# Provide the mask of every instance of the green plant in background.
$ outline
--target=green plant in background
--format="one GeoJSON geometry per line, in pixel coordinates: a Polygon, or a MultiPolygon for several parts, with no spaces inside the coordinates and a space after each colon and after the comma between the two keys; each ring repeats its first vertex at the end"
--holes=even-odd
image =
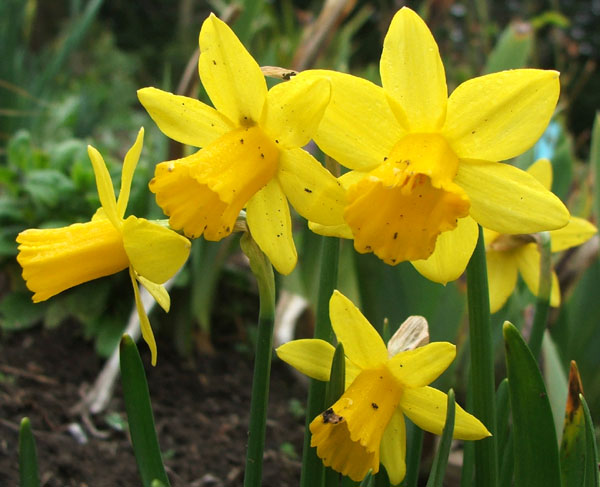
{"type": "MultiPolygon", "coordinates": [[[[510,23],[490,52],[495,33],[486,1],[467,20],[481,29],[479,43],[470,43],[459,53],[459,62],[446,63],[449,86],[460,86],[447,98],[444,68],[431,32],[413,11],[404,8],[395,15],[385,40],[381,59],[382,88],[357,77],[319,69],[294,76],[268,90],[257,64],[243,46],[261,54],[260,63],[304,69],[316,63],[326,68],[347,69],[351,55],[360,53],[365,41],[353,36],[366,23],[372,22],[373,6],[362,4],[347,22],[341,23],[350,11],[346,2],[329,2],[304,34],[293,20],[292,1],[277,6],[247,1],[233,27],[240,41],[224,23],[210,16],[201,32],[200,79],[216,109],[181,94],[194,91],[190,86],[173,95],[150,87],[140,90],[138,97],[165,134],[187,145],[204,147],[190,156],[186,149],[152,152],[151,163],[170,158],[158,166],[151,187],[173,226],[190,236],[218,240],[235,230],[248,230],[260,248],[286,278],[278,277],[278,287],[303,291],[318,303],[315,336],[321,344],[310,349],[311,364],[327,362],[311,384],[306,415],[309,424],[303,456],[302,485],[339,485],[340,477],[329,469],[324,469],[317,454],[362,485],[388,486],[404,477],[404,452],[407,451],[405,486],[417,486],[423,435],[408,421],[405,433],[394,414],[390,423],[366,420],[391,408],[381,408],[379,399],[370,401],[356,368],[376,359],[385,362],[392,376],[410,374],[393,367],[401,356],[421,357],[423,370],[439,365],[427,384],[445,368],[428,352],[434,344],[390,357],[372,343],[382,340],[369,324],[373,340],[346,340],[348,329],[368,322],[353,305],[344,320],[334,321],[335,335],[346,346],[332,366],[335,340],[326,307],[337,286],[364,310],[365,315],[386,339],[408,313],[421,313],[430,320],[433,341],[457,341],[457,365],[437,380],[437,387],[447,391],[451,381],[464,396],[468,373],[467,409],[495,436],[464,446],[462,485],[598,485],[595,444],[585,400],[573,394],[566,410],[578,426],[565,426],[560,456],[556,439],[557,418],[564,412],[566,358],[585,357],[586,341],[598,340],[593,287],[598,283],[597,258],[589,244],[576,252],[592,252],[579,260],[566,256],[554,262],[563,295],[561,313],[542,344],[553,285],[550,252],[561,248],[561,234],[570,228],[554,230],[552,241],[545,232],[535,237],[540,249],[529,244],[527,284],[537,297],[530,296],[522,282],[504,307],[490,319],[485,247],[476,221],[500,233],[527,233],[558,228],[569,220],[564,205],[548,191],[551,187],[577,215],[588,218],[598,201],[573,155],[574,146],[559,114],[536,145],[513,161],[514,165],[487,161],[505,160],[524,152],[542,133],[556,104],[558,81],[555,71],[502,69],[522,68],[537,56],[535,39],[544,25],[560,25],[541,16],[533,23],[510,23]],[[358,252],[374,252],[388,264],[410,260],[420,273],[441,283],[457,279],[467,265],[468,325],[465,315],[464,282],[443,287],[423,279],[407,264],[391,267],[369,255],[357,255],[348,244],[326,236],[321,242],[304,228],[291,234],[305,220],[289,212],[287,201],[324,234],[351,238],[358,252]],[[337,180],[301,147],[313,135],[321,150],[352,170],[337,180]],[[556,182],[540,182],[520,169],[542,156],[552,160],[556,182]],[[508,318],[527,329],[525,307],[535,300],[536,310],[529,350],[516,328],[496,320],[508,318]],[[386,468],[379,470],[379,441],[352,432],[366,423],[384,428],[381,459],[386,468]],[[508,380],[495,389],[495,359],[504,338],[508,380]],[[591,260],[594,264],[574,291],[563,266],[575,261],[574,272],[583,272],[591,260]],[[540,349],[544,355],[547,391],[535,359],[540,349]],[[575,448],[582,462],[570,463],[569,448],[575,448]],[[540,462],[551,464],[543,476],[535,475],[540,462]],[[459,84],[479,71],[495,73],[459,84]],[[413,231],[425,220],[426,237],[413,231]],[[348,424],[348,434],[336,436],[348,424]],[[392,324],[382,327],[385,316],[392,324]]],[[[63,158],[56,157],[60,143],[40,147],[32,141],[46,133],[42,127],[15,134],[6,152],[0,217],[11,221],[13,233],[41,222],[57,227],[84,220],[92,213],[83,211],[74,219],[66,203],[93,192],[93,180],[82,139],[65,138],[63,158]],[[59,171],[53,161],[63,161],[59,171]]],[[[245,484],[259,486],[270,366],[274,292],[259,279],[260,308],[250,434],[245,484]]],[[[210,325],[210,301],[221,265],[237,245],[196,242],[191,265],[183,272],[180,282],[193,283],[188,295],[198,299],[180,314],[176,335],[185,350],[194,316],[206,331],[210,325]]],[[[419,390],[412,382],[403,382],[397,401],[408,418],[443,436],[427,485],[441,485],[453,435],[462,436],[462,425],[450,418],[475,418],[456,406],[452,393],[424,416],[435,417],[435,429],[406,404],[419,390]]],[[[133,442],[144,485],[168,484],[161,459],[133,442]],[[161,475],[148,475],[144,462],[161,475]]],[[[19,301],[10,302],[12,294],[0,303],[0,311],[33,323],[53,306],[25,309],[19,317],[19,301]]],[[[131,125],[106,113],[107,128],[96,133],[116,153],[121,145],[110,133],[131,125]]],[[[596,232],[584,219],[569,244],[577,245],[596,232]]],[[[600,167],[600,134],[596,123],[591,152],[591,164],[600,167]]],[[[99,317],[114,281],[104,281],[87,289],[106,289],[99,295],[99,317]]],[[[108,173],[102,175],[101,205],[114,198],[108,173]]],[[[374,63],[363,67],[363,76],[378,82],[374,63]]],[[[294,71],[282,68],[264,68],[288,79],[294,71]]],[[[6,255],[15,254],[6,229],[6,255]]],[[[600,382],[586,389],[600,398],[600,382]]],[[[100,2],[90,2],[85,10],[90,16],[100,2]]],[[[87,197],[92,210],[98,207],[96,195],[87,197]]],[[[72,131],[85,137],[85,122],[72,131]]],[[[434,10],[425,2],[423,12],[434,18],[434,10]]],[[[113,227],[126,226],[118,213],[113,227]]],[[[86,295],[69,293],[75,303],[86,295]]],[[[64,98],[65,113],[70,113],[68,97],[64,98]]],[[[57,231],[41,230],[40,237],[57,231]]]]}

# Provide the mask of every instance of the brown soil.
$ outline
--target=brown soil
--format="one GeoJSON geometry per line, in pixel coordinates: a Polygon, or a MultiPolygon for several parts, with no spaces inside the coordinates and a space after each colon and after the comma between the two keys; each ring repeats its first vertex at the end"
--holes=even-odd
{"type": "MultiPolygon", "coordinates": [[[[70,412],[102,368],[103,362],[94,352],[92,345],[84,340],[77,325],[63,325],[54,331],[39,328],[22,333],[0,336],[0,486],[18,485],[17,427],[24,415],[30,418],[36,439],[42,487],[77,486],[110,487],[140,485],[135,459],[126,432],[111,428],[106,414],[126,419],[119,382],[107,412],[91,418],[92,428],[78,415],[70,412]],[[85,433],[87,441],[79,442],[71,430],[79,426],[85,433]],[[104,437],[91,433],[98,429],[104,437]]],[[[147,373],[159,439],[172,486],[219,487],[242,485],[243,480],[252,369],[252,358],[229,349],[219,350],[213,357],[198,353],[188,360],[181,359],[169,346],[168,340],[161,340],[159,365],[154,368],[148,367],[147,373]]],[[[305,391],[294,375],[280,362],[275,361],[272,369],[263,480],[263,486],[298,486],[303,432],[303,418],[294,415],[289,403],[293,397],[305,402],[305,391]]],[[[145,347],[141,347],[144,363],[150,363],[145,347]]]]}

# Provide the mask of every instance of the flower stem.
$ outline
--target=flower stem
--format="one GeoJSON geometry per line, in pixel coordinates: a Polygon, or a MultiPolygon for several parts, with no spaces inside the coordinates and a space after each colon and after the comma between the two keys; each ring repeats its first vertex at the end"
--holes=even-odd
{"type": "MultiPolygon", "coordinates": [[[[322,339],[331,343],[334,339],[329,316],[329,301],[337,283],[339,252],[339,238],[323,237],[320,273],[320,283],[317,306],[314,338],[322,339]]],[[[306,416],[306,425],[303,450],[303,458],[300,483],[301,487],[318,487],[324,484],[324,468],[314,449],[310,447],[311,435],[309,425],[312,420],[325,409],[325,400],[326,382],[311,379],[309,387],[306,416]]]]}
{"type": "Polygon", "coordinates": [[[243,251],[249,257],[251,269],[257,279],[260,304],[254,370],[250,411],[248,444],[244,482],[244,487],[261,487],[262,463],[265,439],[266,418],[268,403],[273,334],[275,302],[275,286],[272,266],[249,234],[245,233],[240,242],[243,251]]]}
{"type": "Polygon", "coordinates": [[[542,232],[538,234],[538,245],[540,252],[540,275],[539,280],[535,314],[531,333],[529,341],[529,347],[534,357],[538,358],[549,313],[552,278],[551,255],[551,240],[549,232],[542,232]]]}
{"type": "MultiPolygon", "coordinates": [[[[471,381],[474,415],[479,418],[493,435],[496,431],[495,395],[494,378],[494,358],[491,333],[489,298],[485,250],[482,230],[480,226],[478,242],[467,268],[469,324],[471,363],[471,381]]],[[[497,448],[495,435],[479,441],[475,445],[475,463],[476,469],[475,486],[495,487],[497,483],[497,448]]]]}

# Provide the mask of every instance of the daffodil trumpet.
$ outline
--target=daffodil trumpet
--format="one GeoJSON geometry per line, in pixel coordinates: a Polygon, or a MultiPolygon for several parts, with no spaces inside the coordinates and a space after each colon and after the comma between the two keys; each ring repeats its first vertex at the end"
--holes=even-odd
{"type": "Polygon", "coordinates": [[[296,266],[297,254],[292,235],[292,222],[288,202],[305,218],[326,225],[335,224],[342,216],[345,194],[339,182],[311,155],[302,148],[314,134],[330,99],[330,85],[327,79],[299,80],[295,77],[268,89],[261,69],[229,27],[213,14],[203,22],[199,38],[200,51],[199,66],[200,79],[215,108],[196,100],[149,87],[138,91],[139,100],[162,131],[173,140],[202,149],[185,158],[159,163],[149,189],[156,194],[157,203],[169,217],[171,226],[191,238],[203,236],[208,240],[219,240],[229,235],[241,210],[246,209],[247,222],[253,238],[281,274],[289,274],[296,266]]]}
{"type": "Polygon", "coordinates": [[[76,285],[128,269],[132,284],[143,337],[152,352],[151,364],[156,365],[157,355],[156,344],[149,321],[140,298],[138,283],[142,284],[166,312],[170,308],[170,298],[163,284],[174,275],[187,259],[190,251],[190,241],[162,224],[132,215],[124,218],[134,172],[142,149],[144,132],[142,127],[139,132],[135,143],[127,153],[123,165],[120,192],[117,200],[110,175],[101,154],[92,146],[88,146],[88,154],[92,163],[101,206],[89,222],[51,229],[29,229],[20,233],[17,238],[19,252],[17,259],[23,270],[23,277],[28,288],[34,292],[33,301],[40,302],[76,285]]]}
{"type": "MultiPolygon", "coordinates": [[[[332,326],[338,341],[343,344],[345,355],[345,392],[338,400],[315,418],[310,425],[312,436],[311,443],[324,464],[356,481],[362,480],[369,471],[379,472],[380,463],[384,464],[392,485],[400,484],[406,474],[405,455],[406,447],[405,416],[421,428],[435,434],[441,434],[446,420],[447,395],[429,386],[452,362],[456,353],[455,346],[445,342],[436,342],[411,350],[403,350],[397,346],[387,347],[378,333],[349,299],[336,290],[330,300],[330,314],[332,326]]],[[[280,358],[311,378],[328,381],[335,348],[327,342],[318,338],[292,341],[278,348],[277,353],[280,358]]],[[[487,437],[491,435],[482,422],[456,405],[454,438],[473,440],[487,437]]]]}
{"type": "Polygon", "coordinates": [[[404,7],[395,14],[385,38],[380,63],[382,87],[351,75],[325,70],[307,70],[296,75],[297,80],[328,79],[331,84],[331,100],[314,137],[315,142],[326,153],[351,170],[339,178],[346,192],[342,218],[334,225],[310,224],[311,229],[322,234],[354,239],[354,248],[361,253],[372,252],[391,266],[409,260],[421,274],[434,281],[444,283],[457,279],[464,271],[477,241],[478,224],[502,233],[522,234],[561,228],[568,223],[569,213],[561,201],[530,175],[515,167],[501,162],[517,156],[533,145],[543,132],[552,115],[559,96],[559,72],[546,70],[519,69],[489,74],[462,83],[448,96],[445,73],[437,44],[423,20],[409,8],[404,7]]]}

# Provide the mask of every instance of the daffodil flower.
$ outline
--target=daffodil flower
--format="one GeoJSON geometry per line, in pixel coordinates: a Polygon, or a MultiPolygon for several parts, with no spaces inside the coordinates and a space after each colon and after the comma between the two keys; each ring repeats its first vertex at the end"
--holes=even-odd
{"type": "Polygon", "coordinates": [[[89,222],[52,229],[28,229],[18,234],[19,252],[17,259],[23,270],[23,276],[29,289],[34,292],[33,301],[40,302],[76,285],[118,272],[128,268],[134,291],[137,310],[139,315],[142,334],[152,353],[152,365],[156,364],[157,350],[151,327],[139,296],[138,281],[145,287],[165,311],[169,311],[170,301],[168,293],[162,284],[172,277],[185,262],[191,249],[189,240],[158,223],[132,216],[124,218],[134,172],[142,149],[144,132],[142,127],[136,141],[126,155],[123,166],[119,197],[116,201],[112,180],[102,156],[95,148],[88,146],[88,153],[93,166],[101,207],[89,222]]]}
{"type": "Polygon", "coordinates": [[[509,159],[530,148],[543,132],[553,113],[559,94],[559,72],[522,68],[486,75],[464,82],[448,97],[444,68],[435,40],[424,22],[411,10],[404,7],[394,16],[384,41],[380,65],[382,87],[350,75],[324,70],[306,71],[298,75],[300,79],[328,79],[331,83],[331,100],[314,139],[322,150],[351,170],[339,179],[348,192],[343,220],[326,227],[316,222],[310,227],[319,233],[354,239],[355,250],[362,253],[373,252],[391,266],[408,259],[427,278],[444,283],[456,279],[463,272],[475,246],[478,234],[477,223],[503,233],[527,233],[560,228],[568,222],[569,214],[564,205],[531,176],[513,166],[497,162],[509,159]]]}
{"type": "MultiPolygon", "coordinates": [[[[484,228],[484,237],[486,245],[486,253],[491,312],[496,312],[504,305],[516,286],[518,273],[522,276],[527,286],[534,295],[538,295],[541,257],[538,246],[530,235],[507,235],[484,228]]],[[[563,228],[549,232],[551,239],[551,252],[558,252],[581,244],[588,240],[597,233],[597,228],[587,220],[571,216],[569,223],[563,228]]],[[[529,168],[527,172],[533,176],[550,191],[552,184],[552,165],[548,159],[540,159],[529,168]]],[[[559,307],[561,298],[559,284],[556,273],[552,270],[552,279],[550,301],[550,306],[559,307]]]]}
{"type": "Polygon", "coordinates": [[[200,49],[199,72],[202,83],[215,108],[193,99],[150,88],[141,89],[138,93],[140,101],[163,132],[174,140],[202,149],[188,157],[159,164],[150,185],[158,204],[169,217],[171,227],[183,230],[188,237],[196,238],[202,235],[208,240],[219,240],[230,234],[240,211],[245,207],[248,226],[255,241],[280,273],[287,274],[293,270],[297,261],[288,202],[305,218],[326,225],[333,224],[341,218],[345,194],[338,181],[317,161],[300,147],[309,142],[321,119],[330,97],[330,85],[326,79],[297,80],[281,83],[269,90],[260,68],[229,27],[212,14],[203,24],[199,38],[200,49]]]}
{"type": "MultiPolygon", "coordinates": [[[[435,342],[412,350],[395,353],[395,349],[385,344],[377,332],[350,300],[336,290],[330,300],[330,314],[332,326],[338,341],[344,345],[346,374],[346,390],[338,401],[312,421],[309,428],[312,434],[311,445],[317,449],[317,454],[326,465],[356,481],[360,481],[371,468],[375,474],[379,469],[380,462],[384,464],[392,485],[400,484],[405,475],[405,453],[406,449],[405,416],[421,428],[438,435],[442,433],[445,423],[447,395],[429,386],[452,362],[456,354],[455,345],[445,342],[435,342]]],[[[278,348],[277,353],[280,358],[308,376],[323,381],[328,381],[335,348],[327,342],[317,339],[305,339],[290,342],[278,348]]],[[[481,422],[457,405],[455,417],[454,437],[474,441],[491,435],[481,422]]]]}

